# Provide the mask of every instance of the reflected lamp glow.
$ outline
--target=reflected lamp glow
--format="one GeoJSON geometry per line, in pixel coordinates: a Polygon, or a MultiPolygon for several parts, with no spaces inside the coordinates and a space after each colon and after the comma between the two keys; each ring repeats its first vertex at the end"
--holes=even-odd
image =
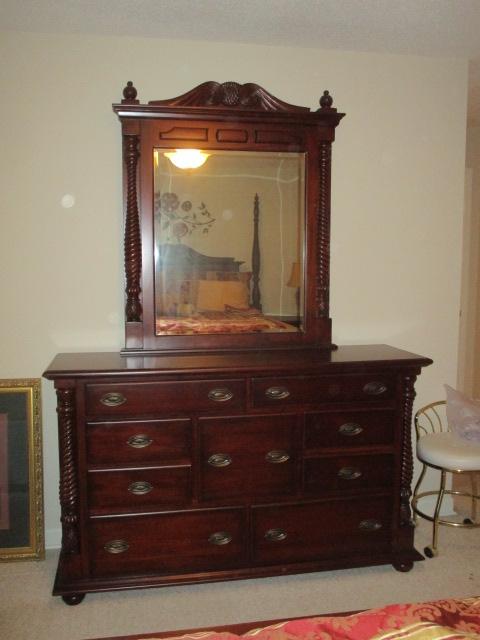
{"type": "Polygon", "coordinates": [[[300,290],[302,282],[302,268],[299,260],[292,263],[290,276],[286,286],[291,288],[295,288],[295,296],[296,310],[297,318],[300,318],[300,290]]]}
{"type": "Polygon", "coordinates": [[[301,286],[301,267],[300,262],[297,261],[292,263],[291,271],[289,279],[286,285],[287,287],[298,288],[301,286]]]}
{"type": "Polygon", "coordinates": [[[169,152],[165,152],[164,154],[177,168],[184,169],[193,169],[201,167],[206,161],[210,155],[197,149],[176,149],[175,151],[169,152]]]}

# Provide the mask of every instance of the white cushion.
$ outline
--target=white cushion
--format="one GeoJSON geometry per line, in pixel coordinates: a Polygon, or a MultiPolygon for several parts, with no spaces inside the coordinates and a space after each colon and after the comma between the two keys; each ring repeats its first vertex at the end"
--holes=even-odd
{"type": "Polygon", "coordinates": [[[423,435],[417,442],[417,457],[423,462],[447,469],[453,470],[480,471],[480,444],[470,442],[462,439],[450,432],[423,435]]]}

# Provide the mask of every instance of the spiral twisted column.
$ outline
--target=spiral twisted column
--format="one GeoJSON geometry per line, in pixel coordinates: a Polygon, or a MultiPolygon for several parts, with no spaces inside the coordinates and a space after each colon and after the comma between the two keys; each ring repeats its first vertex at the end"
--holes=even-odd
{"type": "Polygon", "coordinates": [[[126,302],[125,313],[127,322],[140,322],[142,318],[142,308],[140,300],[141,289],[140,285],[141,271],[141,246],[140,227],[137,194],[137,167],[139,155],[139,135],[125,134],[124,139],[124,158],[126,166],[127,188],[127,205],[125,225],[124,247],[126,286],[126,302]]]}
{"type": "Polygon", "coordinates": [[[329,311],[329,281],[330,259],[330,195],[331,173],[331,142],[321,142],[320,147],[319,170],[320,190],[318,210],[317,262],[316,305],[317,317],[328,317],[329,311]]]}
{"type": "Polygon", "coordinates": [[[261,261],[260,257],[259,238],[259,198],[258,194],[255,194],[254,201],[254,232],[252,252],[252,306],[261,311],[261,299],[259,283],[259,277],[261,261]]]}
{"type": "Polygon", "coordinates": [[[416,376],[405,376],[403,383],[404,387],[403,399],[404,397],[403,414],[402,453],[401,478],[400,507],[400,526],[410,525],[411,521],[411,511],[410,506],[411,488],[413,473],[412,435],[411,431],[413,403],[416,395],[414,387],[416,376]]]}
{"type": "Polygon", "coordinates": [[[60,469],[60,497],[62,532],[62,549],[64,553],[78,553],[79,547],[79,536],[78,527],[79,515],[77,470],[75,456],[75,393],[73,389],[57,389],[57,407],[59,431],[60,469]]]}

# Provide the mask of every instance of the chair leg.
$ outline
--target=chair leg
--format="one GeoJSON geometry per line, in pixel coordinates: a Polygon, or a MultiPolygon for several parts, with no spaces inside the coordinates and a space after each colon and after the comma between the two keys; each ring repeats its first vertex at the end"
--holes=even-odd
{"type": "Polygon", "coordinates": [[[472,496],[471,509],[471,516],[473,523],[477,523],[477,508],[478,494],[477,473],[473,471],[470,475],[471,483],[472,496]]]}
{"type": "Polygon", "coordinates": [[[442,470],[441,475],[440,487],[435,508],[433,519],[433,530],[432,543],[431,547],[425,547],[424,551],[428,558],[435,557],[438,553],[437,548],[439,520],[441,508],[445,492],[446,478],[446,471],[442,470]]]}
{"type": "MultiPolygon", "coordinates": [[[[413,505],[416,506],[417,502],[417,495],[421,484],[424,478],[426,471],[426,465],[424,464],[423,463],[421,472],[414,489],[412,500],[413,505]]],[[[416,525],[418,517],[418,515],[414,509],[413,512],[413,521],[414,525],[416,525]]]]}

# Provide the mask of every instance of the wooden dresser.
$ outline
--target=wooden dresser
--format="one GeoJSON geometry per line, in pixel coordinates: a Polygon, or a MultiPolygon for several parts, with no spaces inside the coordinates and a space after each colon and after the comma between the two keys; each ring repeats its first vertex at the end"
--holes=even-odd
{"type": "Polygon", "coordinates": [[[59,354],[44,375],[55,383],[58,401],[61,480],[60,485],[63,536],[61,556],[54,591],[70,604],[78,604],[89,591],[245,578],[387,563],[406,572],[420,556],[414,549],[409,499],[412,474],[411,419],[415,377],[431,360],[384,345],[343,347],[332,351],[309,349],[246,352],[181,354],[127,357],[114,353],[59,354]]]}
{"type": "Polygon", "coordinates": [[[69,604],[79,604],[86,592],[267,576],[385,563],[407,572],[421,556],[414,550],[410,506],[412,471],[411,417],[416,375],[432,360],[383,345],[335,347],[330,314],[330,195],[332,144],[341,118],[328,91],[324,91],[316,110],[283,102],[255,83],[206,82],[179,97],[140,104],[133,82],[127,82],[121,102],[112,106],[122,125],[124,175],[125,349],[120,353],[60,354],[44,374],[55,383],[58,399],[62,547],[54,591],[69,604]]]}

